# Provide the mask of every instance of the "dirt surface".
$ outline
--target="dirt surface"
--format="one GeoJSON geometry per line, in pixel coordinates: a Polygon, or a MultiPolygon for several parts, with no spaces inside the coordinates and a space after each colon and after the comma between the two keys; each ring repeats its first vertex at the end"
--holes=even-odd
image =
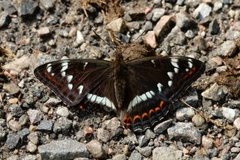
{"type": "Polygon", "coordinates": [[[202,1],[180,0],[156,0],[152,1],[144,0],[125,0],[121,1],[113,0],[88,0],[84,1],[72,0],[61,1],[57,0],[25,0],[17,1],[1,0],[0,6],[0,159],[27,159],[116,159],[148,160],[181,159],[206,159],[223,160],[240,159],[240,40],[240,0],[202,1]],[[176,109],[155,127],[139,135],[124,127],[115,113],[108,113],[98,106],[82,106],[71,108],[65,105],[45,86],[34,76],[33,72],[36,67],[50,61],[64,59],[88,58],[110,60],[114,59],[115,48],[120,46],[125,60],[140,58],[154,55],[169,56],[173,55],[193,57],[202,61],[206,64],[206,71],[192,86],[190,90],[181,98],[186,104],[174,102],[176,109]]]}

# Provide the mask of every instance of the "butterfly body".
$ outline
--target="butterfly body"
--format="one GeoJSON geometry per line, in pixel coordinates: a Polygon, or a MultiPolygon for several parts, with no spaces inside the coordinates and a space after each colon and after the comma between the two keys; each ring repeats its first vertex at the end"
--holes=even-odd
{"type": "Polygon", "coordinates": [[[141,132],[153,126],[163,118],[169,112],[173,100],[177,98],[179,94],[185,90],[204,72],[205,66],[202,62],[192,58],[184,57],[159,57],[159,56],[143,58],[126,62],[123,59],[121,54],[117,52],[115,61],[112,62],[100,60],[87,59],[69,60],[63,60],[47,63],[36,68],[34,72],[37,78],[51,89],[57,96],[61,98],[64,103],[69,106],[75,106],[82,102],[88,102],[104,106],[114,111],[119,114],[124,124],[132,129],[136,132],[141,132]]]}

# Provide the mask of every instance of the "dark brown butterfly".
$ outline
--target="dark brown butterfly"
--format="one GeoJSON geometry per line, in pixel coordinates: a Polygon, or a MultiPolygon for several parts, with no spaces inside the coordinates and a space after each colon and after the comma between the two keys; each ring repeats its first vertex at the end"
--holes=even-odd
{"type": "Polygon", "coordinates": [[[56,61],[47,63],[36,68],[34,72],[37,78],[46,85],[68,106],[74,106],[84,102],[89,102],[101,105],[111,109],[120,115],[123,123],[135,132],[141,132],[153,126],[163,118],[168,113],[173,101],[178,98],[179,94],[187,89],[205,70],[205,65],[200,61],[192,58],[184,57],[161,57],[157,56],[138,59],[125,62],[121,54],[117,52],[116,55],[116,60],[112,62],[103,60],[85,59],[69,59],[56,61]]]}

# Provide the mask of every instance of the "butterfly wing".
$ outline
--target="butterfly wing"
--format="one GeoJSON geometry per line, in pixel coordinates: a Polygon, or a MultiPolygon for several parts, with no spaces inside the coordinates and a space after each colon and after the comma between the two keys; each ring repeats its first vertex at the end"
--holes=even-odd
{"type": "MultiPolygon", "coordinates": [[[[51,89],[65,104],[70,106],[74,106],[78,104],[84,100],[101,104],[105,105],[109,105],[109,99],[113,99],[114,102],[114,97],[113,95],[105,91],[107,90],[99,89],[102,83],[108,83],[111,79],[112,74],[111,67],[111,63],[107,61],[100,60],[86,59],[79,59],[75,60],[71,59],[66,59],[68,60],[63,60],[51,62],[47,63],[36,68],[34,72],[35,76],[43,83],[51,89]]],[[[114,103],[115,102],[110,103],[110,107],[114,107],[114,103]]]]}
{"type": "Polygon", "coordinates": [[[123,113],[122,117],[125,124],[132,127],[134,131],[140,131],[144,130],[148,127],[153,125],[164,117],[168,112],[171,104],[170,102],[178,97],[180,93],[187,89],[205,70],[205,66],[202,62],[192,58],[184,57],[149,57],[143,59],[131,61],[127,63],[129,74],[128,78],[129,84],[127,90],[127,97],[125,105],[126,107],[123,113]]]}

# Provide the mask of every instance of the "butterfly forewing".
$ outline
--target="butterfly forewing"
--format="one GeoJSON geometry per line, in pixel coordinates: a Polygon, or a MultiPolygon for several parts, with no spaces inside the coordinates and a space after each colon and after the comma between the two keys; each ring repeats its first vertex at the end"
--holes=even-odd
{"type": "Polygon", "coordinates": [[[57,96],[59,96],[66,105],[73,106],[79,104],[91,91],[98,90],[97,88],[104,82],[107,77],[111,77],[110,66],[112,65],[107,61],[95,60],[89,59],[73,60],[67,59],[69,60],[63,60],[51,62],[47,63],[36,68],[34,72],[37,78],[51,89],[52,89],[57,96]]]}

